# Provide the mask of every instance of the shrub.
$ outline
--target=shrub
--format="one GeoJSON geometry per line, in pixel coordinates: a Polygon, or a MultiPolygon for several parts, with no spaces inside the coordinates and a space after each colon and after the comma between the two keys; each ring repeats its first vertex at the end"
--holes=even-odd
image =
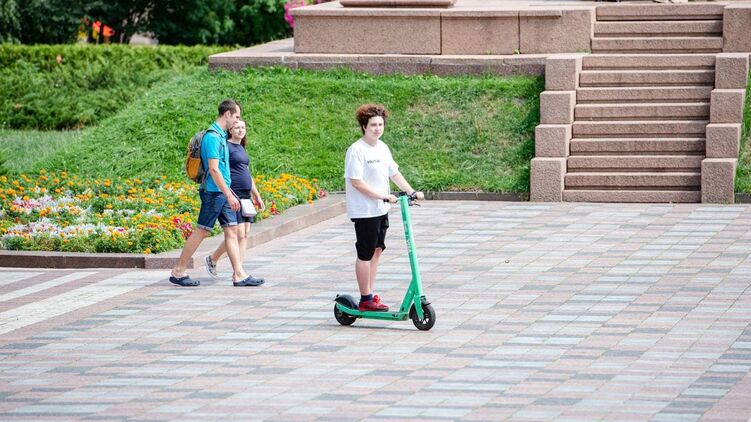
{"type": "Polygon", "coordinates": [[[168,80],[176,75],[192,71],[198,66],[206,65],[208,55],[227,50],[219,47],[190,47],[103,45],[68,45],[28,46],[4,44],[0,46],[0,104],[0,128],[33,129],[77,129],[100,122],[104,118],[114,115],[156,83],[168,80]]]}

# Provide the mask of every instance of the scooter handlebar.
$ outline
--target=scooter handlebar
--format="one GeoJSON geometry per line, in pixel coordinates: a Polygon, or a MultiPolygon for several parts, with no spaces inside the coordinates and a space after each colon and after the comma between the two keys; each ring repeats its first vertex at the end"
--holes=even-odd
{"type": "MultiPolygon", "coordinates": [[[[417,199],[417,191],[415,191],[411,194],[409,194],[403,191],[398,192],[394,195],[398,198],[398,197],[407,196],[408,198],[408,202],[410,206],[414,205],[418,205],[419,206],[420,205],[416,203],[417,199]]],[[[383,199],[383,202],[390,202],[389,199],[383,199]]]]}

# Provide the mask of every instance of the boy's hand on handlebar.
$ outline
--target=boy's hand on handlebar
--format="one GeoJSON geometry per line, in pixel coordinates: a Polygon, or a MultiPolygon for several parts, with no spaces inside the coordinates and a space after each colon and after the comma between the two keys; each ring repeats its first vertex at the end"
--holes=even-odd
{"type": "Polygon", "coordinates": [[[423,200],[425,197],[424,193],[420,191],[415,191],[413,195],[416,200],[423,200]]]}
{"type": "Polygon", "coordinates": [[[384,198],[384,202],[388,202],[394,204],[398,202],[398,200],[396,196],[391,194],[389,194],[387,198],[384,198]]]}

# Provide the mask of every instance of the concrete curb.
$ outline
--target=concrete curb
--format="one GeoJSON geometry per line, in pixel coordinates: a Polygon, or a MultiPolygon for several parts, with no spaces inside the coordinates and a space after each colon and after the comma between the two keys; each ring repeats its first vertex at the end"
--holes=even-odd
{"type": "MultiPolygon", "coordinates": [[[[176,262],[181,251],[177,250],[150,255],[127,253],[84,253],[37,251],[12,251],[0,250],[0,267],[35,268],[129,268],[162,269],[171,268],[176,262]]],[[[252,225],[248,248],[256,246],[342,214],[346,209],[343,195],[331,195],[316,201],[311,205],[300,205],[287,210],[283,214],[252,225]]],[[[219,235],[204,240],[193,258],[206,255],[215,249],[223,240],[223,236],[219,235]]],[[[190,269],[195,265],[191,259],[190,269]]]]}
{"type": "Polygon", "coordinates": [[[431,200],[453,200],[476,201],[503,201],[510,202],[529,201],[529,194],[522,192],[502,192],[498,193],[494,192],[425,192],[426,199],[431,200]]]}
{"type": "Polygon", "coordinates": [[[545,59],[550,54],[464,55],[396,54],[317,54],[295,53],[293,39],[289,38],[239,50],[211,55],[208,60],[208,69],[221,69],[239,71],[249,67],[258,67],[281,66],[293,69],[331,69],[344,67],[356,71],[379,75],[384,74],[432,74],[440,76],[457,75],[482,75],[486,74],[507,75],[533,75],[542,76],[545,72],[545,59]]]}

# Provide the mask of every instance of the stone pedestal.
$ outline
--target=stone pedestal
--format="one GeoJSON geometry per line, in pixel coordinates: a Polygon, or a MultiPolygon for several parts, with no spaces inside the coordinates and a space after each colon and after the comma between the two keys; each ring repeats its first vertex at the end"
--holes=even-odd
{"type": "Polygon", "coordinates": [[[741,128],[741,123],[712,123],[706,126],[706,158],[730,158],[734,159],[738,158],[740,144],[741,128]]]}
{"type": "Polygon", "coordinates": [[[701,174],[701,183],[702,203],[709,203],[730,204],[734,203],[734,187],[737,159],[729,158],[709,158],[702,161],[701,174]]]}
{"type": "Polygon", "coordinates": [[[357,7],[380,8],[397,8],[401,7],[424,8],[448,8],[454,5],[455,0],[340,0],[340,4],[344,7],[357,7]]]}
{"type": "MultiPolygon", "coordinates": [[[[717,55],[715,65],[715,89],[741,89],[745,90],[747,86],[749,69],[749,52],[744,53],[721,53],[717,55]]],[[[748,28],[747,32],[751,32],[748,28]]]]}
{"type": "Polygon", "coordinates": [[[725,5],[723,19],[723,51],[728,52],[751,52],[751,4],[747,3],[725,5]]]}
{"type": "Polygon", "coordinates": [[[530,201],[537,202],[562,202],[563,198],[564,180],[566,169],[566,158],[545,158],[541,157],[532,159],[531,164],[530,201]]]}
{"type": "Polygon", "coordinates": [[[711,92],[710,109],[710,123],[742,123],[745,95],[745,89],[716,89],[711,92]]]}

